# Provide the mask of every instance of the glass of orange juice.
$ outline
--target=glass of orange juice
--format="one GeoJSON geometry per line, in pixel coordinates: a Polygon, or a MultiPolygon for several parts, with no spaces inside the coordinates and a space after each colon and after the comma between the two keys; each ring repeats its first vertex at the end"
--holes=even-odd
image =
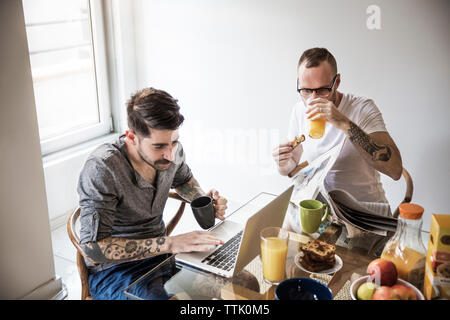
{"type": "Polygon", "coordinates": [[[264,280],[270,284],[278,284],[285,278],[286,260],[289,237],[289,232],[283,229],[276,227],[269,227],[262,230],[260,234],[261,242],[261,256],[264,280]]]}
{"type": "MultiPolygon", "coordinates": [[[[326,123],[326,119],[322,118],[321,119],[313,120],[310,121],[310,125],[309,136],[314,139],[321,139],[325,131],[326,123]]],[[[314,117],[316,115],[315,113],[314,117]]]]}

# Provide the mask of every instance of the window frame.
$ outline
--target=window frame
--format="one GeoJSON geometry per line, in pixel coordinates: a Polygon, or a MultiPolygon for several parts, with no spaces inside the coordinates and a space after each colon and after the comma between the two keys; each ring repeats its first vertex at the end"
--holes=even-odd
{"type": "Polygon", "coordinates": [[[97,101],[99,116],[99,122],[95,124],[81,128],[73,130],[69,132],[45,139],[40,140],[42,157],[66,149],[113,132],[114,128],[112,117],[112,110],[110,102],[110,83],[108,75],[108,62],[106,36],[106,20],[104,14],[104,2],[100,0],[88,0],[89,7],[94,65],[96,90],[97,94],[97,101]]]}

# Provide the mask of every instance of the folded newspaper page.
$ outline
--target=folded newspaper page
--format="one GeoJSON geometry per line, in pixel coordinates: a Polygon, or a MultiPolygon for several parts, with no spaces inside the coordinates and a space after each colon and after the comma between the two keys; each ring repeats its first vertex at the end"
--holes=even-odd
{"type": "Polygon", "coordinates": [[[287,214],[287,225],[284,226],[296,232],[301,233],[302,229],[300,219],[299,204],[302,200],[311,199],[316,199],[321,189],[324,189],[324,181],[327,174],[334,164],[342,148],[343,142],[322,155],[316,159],[310,162],[308,166],[299,171],[292,179],[294,184],[294,189],[291,197],[291,201],[294,205],[289,206],[287,214]]]}
{"type": "Polygon", "coordinates": [[[390,207],[388,203],[382,203],[360,202],[345,190],[333,190],[328,192],[330,203],[336,214],[340,219],[353,226],[379,235],[386,236],[388,231],[395,232],[397,225],[397,219],[391,217],[390,207]]]}

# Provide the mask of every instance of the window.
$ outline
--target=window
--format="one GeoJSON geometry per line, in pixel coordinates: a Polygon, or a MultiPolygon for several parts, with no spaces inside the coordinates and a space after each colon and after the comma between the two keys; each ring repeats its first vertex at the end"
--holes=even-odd
{"type": "Polygon", "coordinates": [[[32,76],[39,128],[41,147],[43,155],[57,151],[108,133],[112,131],[111,109],[109,105],[109,96],[107,75],[104,24],[102,13],[102,4],[100,0],[22,0],[23,4],[32,76]]]}

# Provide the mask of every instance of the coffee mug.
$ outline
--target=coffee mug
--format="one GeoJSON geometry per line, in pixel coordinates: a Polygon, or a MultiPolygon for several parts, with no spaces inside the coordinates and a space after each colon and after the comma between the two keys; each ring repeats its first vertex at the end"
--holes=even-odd
{"type": "Polygon", "coordinates": [[[195,199],[191,203],[191,208],[193,212],[195,218],[200,226],[204,229],[208,229],[214,226],[215,218],[215,211],[213,205],[213,199],[208,196],[202,196],[195,199]]]}
{"type": "Polygon", "coordinates": [[[316,232],[321,224],[325,221],[328,215],[329,211],[329,207],[328,205],[316,200],[304,200],[300,202],[300,215],[302,228],[303,232],[311,234],[316,232]]]}

